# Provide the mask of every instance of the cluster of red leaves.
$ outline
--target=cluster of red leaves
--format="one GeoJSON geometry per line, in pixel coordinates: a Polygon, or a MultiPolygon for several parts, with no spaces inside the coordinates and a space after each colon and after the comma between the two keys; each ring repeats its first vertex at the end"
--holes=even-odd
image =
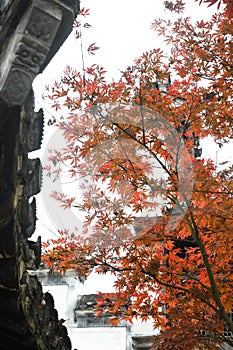
{"type": "MultiPolygon", "coordinates": [[[[162,329],[155,341],[155,348],[170,349],[217,349],[218,344],[225,342],[232,346],[233,339],[224,335],[224,328],[233,332],[233,324],[229,314],[233,308],[232,250],[233,246],[233,167],[219,171],[210,160],[197,161],[192,155],[194,135],[202,137],[211,136],[220,144],[233,139],[232,109],[233,35],[233,22],[225,13],[218,13],[209,21],[201,21],[193,24],[190,19],[182,18],[175,22],[167,34],[168,22],[161,20],[156,21],[153,25],[159,33],[172,43],[173,48],[168,64],[162,51],[158,48],[145,53],[123,72],[119,81],[108,83],[105,79],[105,70],[96,64],[85,70],[85,76],[71,68],[67,69],[60,83],[54,86],[49,97],[54,102],[54,106],[62,106],[67,112],[67,119],[60,124],[67,141],[66,149],[51,156],[54,168],[49,167],[50,176],[63,162],[67,164],[71,176],[81,179],[90,178],[91,182],[83,184],[83,201],[78,207],[86,213],[82,236],[63,231],[59,239],[47,242],[44,246],[44,262],[52,269],[56,268],[63,272],[69,268],[76,269],[79,275],[86,277],[93,269],[102,274],[109,272],[116,276],[116,293],[113,299],[106,295],[98,301],[97,313],[110,312],[113,324],[123,318],[131,322],[133,318],[153,319],[155,328],[162,329]],[[159,179],[153,177],[153,163],[150,158],[155,159],[163,171],[164,177],[159,179]],[[166,92],[158,88],[158,84],[168,81],[169,76],[174,77],[166,92]],[[168,146],[167,140],[174,139],[177,130],[176,148],[168,146]],[[188,194],[189,184],[193,179],[192,198],[188,194]],[[154,122],[149,124],[150,117],[148,110],[152,112],[154,122]],[[92,232],[87,238],[83,238],[90,227],[92,232]],[[122,103],[132,107],[125,112],[122,103]],[[161,115],[172,128],[161,122],[161,115]],[[145,215],[145,211],[155,213],[153,217],[145,215]],[[185,151],[181,146],[185,139],[185,151]]],[[[53,196],[69,209],[76,199],[55,192],[53,196]]]]}
{"type": "MultiPolygon", "coordinates": [[[[194,1],[199,2],[199,5],[204,4],[204,3],[209,5],[207,6],[209,7],[217,4],[217,9],[220,10],[221,6],[225,8],[225,12],[228,18],[232,18],[233,12],[233,1],[231,0],[196,0],[194,1]]],[[[165,8],[173,12],[177,13],[181,13],[184,11],[185,7],[185,2],[181,1],[183,0],[177,0],[169,1],[165,0],[164,3],[165,8]]]]}
{"type": "Polygon", "coordinates": [[[176,0],[175,2],[171,1],[166,1],[168,0],[164,1],[164,4],[165,8],[173,12],[178,13],[182,13],[184,11],[185,7],[185,3],[181,0],[176,0]]]}
{"type": "Polygon", "coordinates": [[[223,5],[224,4],[226,8],[226,13],[229,18],[232,18],[233,12],[233,1],[231,0],[195,0],[200,2],[199,3],[199,4],[206,3],[210,6],[215,5],[217,2],[217,6],[218,10],[220,9],[221,5],[223,5]]]}

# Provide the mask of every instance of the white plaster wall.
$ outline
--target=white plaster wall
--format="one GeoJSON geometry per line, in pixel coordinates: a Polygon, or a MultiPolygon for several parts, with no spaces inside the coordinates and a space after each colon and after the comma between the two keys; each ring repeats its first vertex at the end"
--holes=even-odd
{"type": "Polygon", "coordinates": [[[152,319],[146,320],[148,321],[143,322],[140,320],[134,320],[133,323],[131,330],[132,335],[150,335],[155,333],[155,331],[153,328],[153,323],[152,319]]]}
{"type": "Polygon", "coordinates": [[[99,328],[94,328],[69,328],[69,335],[72,342],[72,350],[126,350],[126,345],[127,341],[126,336],[126,327],[103,327],[99,328]]]}
{"type": "Polygon", "coordinates": [[[58,313],[59,319],[63,319],[65,320],[70,316],[67,314],[68,294],[68,285],[62,284],[58,285],[45,285],[43,286],[43,290],[44,292],[48,292],[53,295],[55,307],[57,309],[58,313]]]}

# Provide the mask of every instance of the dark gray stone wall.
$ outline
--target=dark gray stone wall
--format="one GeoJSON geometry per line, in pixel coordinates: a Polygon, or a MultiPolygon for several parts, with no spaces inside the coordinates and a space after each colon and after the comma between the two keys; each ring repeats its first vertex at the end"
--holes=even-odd
{"type": "Polygon", "coordinates": [[[33,79],[45,68],[71,31],[79,6],[78,1],[63,0],[1,0],[0,5],[0,350],[14,350],[20,348],[27,350],[71,350],[71,344],[65,327],[59,322],[52,296],[48,293],[43,293],[41,285],[36,276],[30,274],[30,271],[38,269],[40,262],[40,239],[36,242],[29,240],[36,226],[36,202],[34,196],[40,191],[41,183],[41,165],[39,159],[28,159],[28,153],[39,148],[43,131],[43,110],[35,113],[32,86],[33,79]]]}

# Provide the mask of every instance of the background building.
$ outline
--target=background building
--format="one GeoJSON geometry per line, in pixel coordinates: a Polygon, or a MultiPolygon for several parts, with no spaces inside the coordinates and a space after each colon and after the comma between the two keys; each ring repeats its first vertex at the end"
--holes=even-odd
{"type": "MultiPolygon", "coordinates": [[[[59,273],[50,274],[48,269],[42,269],[31,273],[37,276],[42,285],[43,292],[52,294],[60,323],[64,323],[68,331],[72,344],[72,350],[88,350],[92,349],[99,350],[147,350],[152,344],[152,338],[155,333],[152,322],[145,322],[137,321],[132,325],[126,321],[121,321],[118,326],[112,326],[109,322],[109,315],[105,314],[97,318],[93,312],[96,302],[96,297],[98,297],[97,290],[98,286],[94,287],[93,282],[96,276],[92,276],[87,282],[79,279],[72,270],[67,271],[66,274],[61,276],[59,273]]],[[[102,280],[108,278],[108,276],[97,276],[102,280]]]]}

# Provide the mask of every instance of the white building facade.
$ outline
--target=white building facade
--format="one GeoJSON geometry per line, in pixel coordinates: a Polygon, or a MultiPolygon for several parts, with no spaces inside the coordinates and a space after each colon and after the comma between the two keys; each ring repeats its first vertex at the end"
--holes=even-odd
{"type": "Polygon", "coordinates": [[[37,270],[36,273],[42,285],[44,293],[48,292],[53,296],[59,319],[66,327],[72,343],[72,350],[88,350],[92,349],[97,350],[146,350],[150,348],[153,343],[152,341],[153,337],[156,333],[153,329],[152,321],[144,322],[137,321],[132,325],[126,321],[121,321],[118,326],[112,326],[107,315],[96,317],[93,310],[98,292],[109,292],[112,288],[106,289],[106,276],[100,276],[93,273],[87,281],[83,281],[78,278],[73,271],[67,271],[66,274],[61,276],[59,273],[50,274],[48,269],[37,270]],[[99,288],[102,283],[103,289],[99,288]],[[99,282],[95,283],[98,278],[99,282]]]}

